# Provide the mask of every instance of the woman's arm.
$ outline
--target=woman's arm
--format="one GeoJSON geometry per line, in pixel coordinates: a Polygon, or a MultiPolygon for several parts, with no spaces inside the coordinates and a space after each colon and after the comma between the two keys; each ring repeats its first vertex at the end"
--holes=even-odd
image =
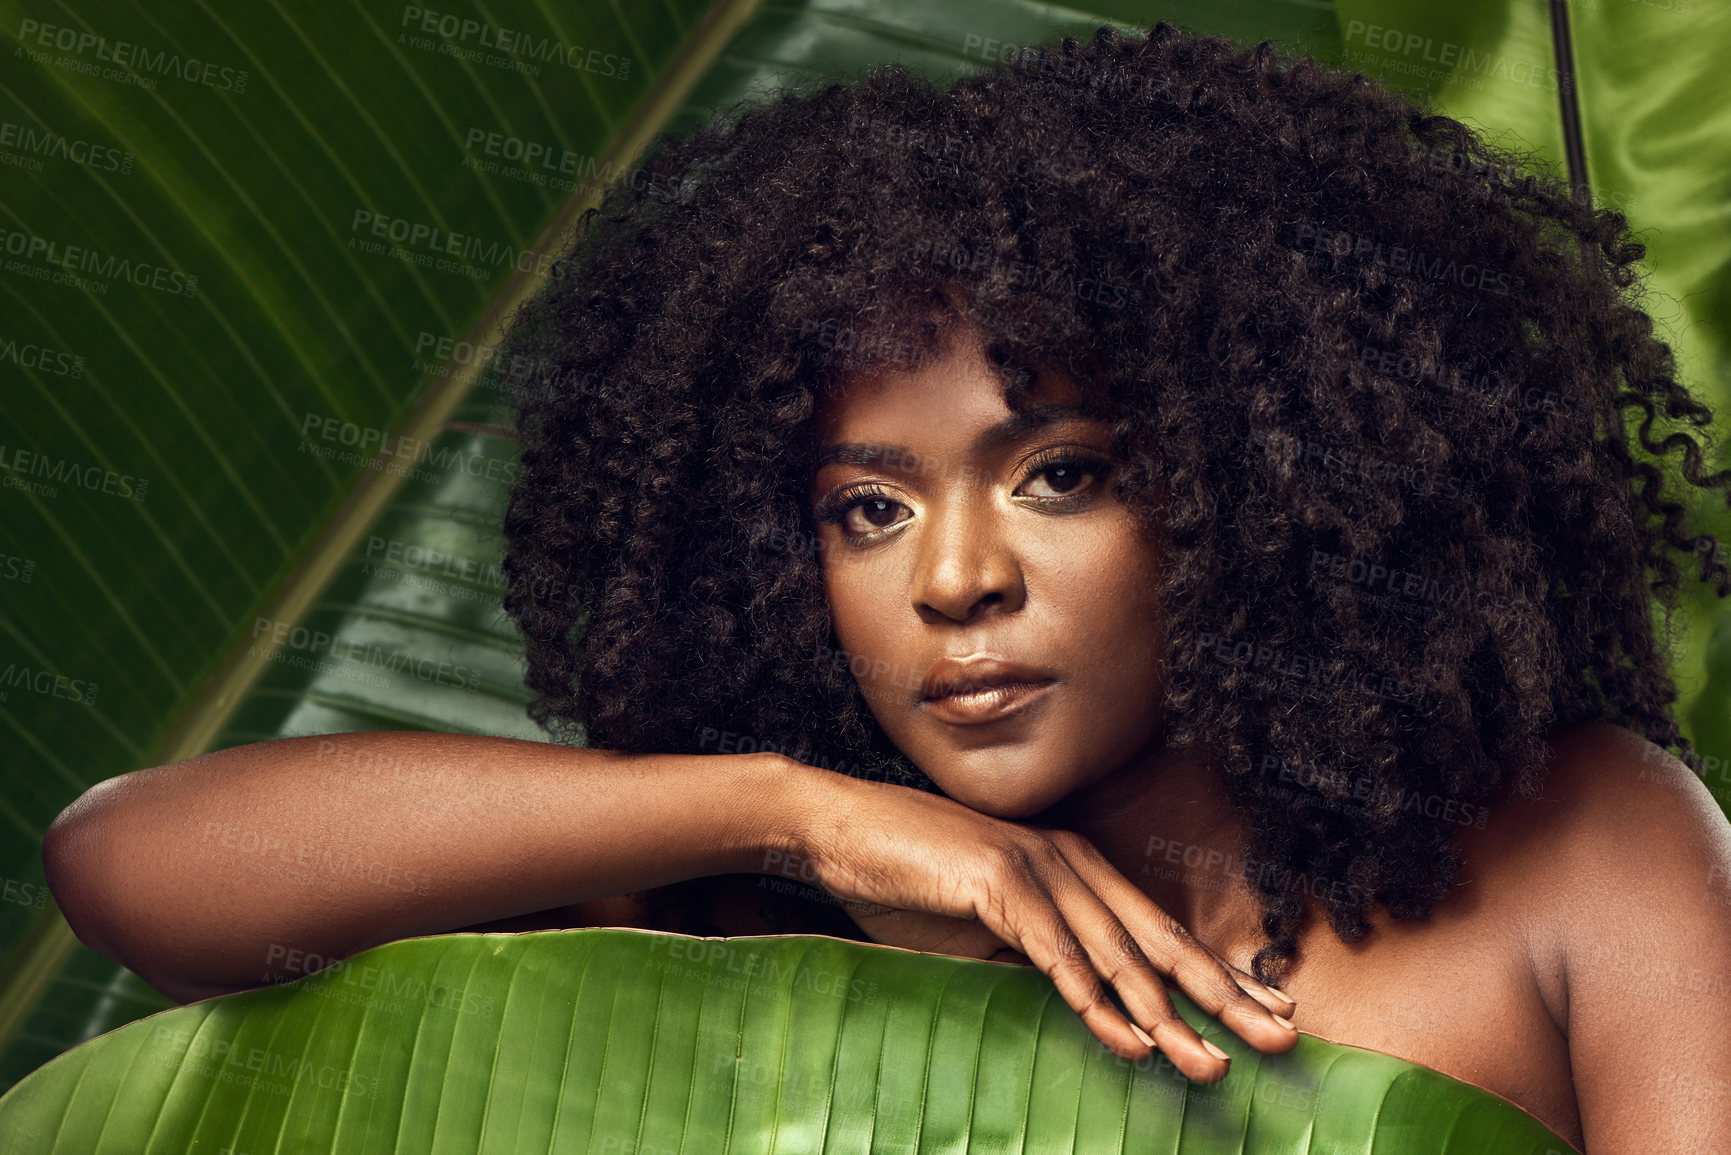
{"type": "Polygon", "coordinates": [[[764,860],[799,843],[786,787],[790,778],[824,773],[773,755],[642,755],[465,734],[377,731],[259,742],[118,776],[87,790],[56,819],[43,839],[48,885],[74,931],[88,945],[129,967],[169,996],[186,1001],[293,978],[375,945],[631,893],[701,875],[762,870],[764,860]]]}
{"type": "Polygon", "coordinates": [[[1033,960],[1103,1042],[1128,1059],[1145,1059],[1157,1043],[1190,1078],[1223,1078],[1229,1060],[1174,1013],[1161,979],[1166,974],[1203,1008],[1263,1051],[1285,1051],[1298,1035],[1273,1017],[1292,1004],[1255,984],[1248,994],[1224,962],[1190,938],[1078,836],[992,819],[951,800],[804,765],[779,755],[638,755],[477,736],[411,732],[370,732],[254,743],[123,776],[90,789],[54,822],[43,843],[49,883],[76,934],[175,998],[190,1000],[297,976],[381,943],[640,891],[685,879],[720,874],[781,874],[817,883],[836,897],[983,923],[990,937],[1033,960]],[[1105,997],[1106,974],[1148,1030],[1140,1033],[1105,997]]]}

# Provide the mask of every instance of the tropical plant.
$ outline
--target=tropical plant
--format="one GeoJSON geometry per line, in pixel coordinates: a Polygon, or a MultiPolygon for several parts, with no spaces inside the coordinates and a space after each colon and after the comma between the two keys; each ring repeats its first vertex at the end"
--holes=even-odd
{"type": "Polygon", "coordinates": [[[1109,1053],[1036,970],[809,935],[708,939],[615,928],[517,934],[457,934],[398,940],[286,985],[223,996],[150,1016],[65,1053],[0,1097],[0,1145],[10,1152],[95,1154],[215,1150],[355,1153],[586,1151],[646,1155],[685,1151],[763,1155],[904,1151],[1144,1153],[1393,1151],[1408,1155],[1560,1155],[1575,1150],[1517,1107],[1488,1092],[1386,1054],[1309,1037],[1275,1057],[1255,1051],[1174,992],[1183,1017],[1237,1059],[1225,1081],[1194,1085],[1158,1053],[1138,1064],[1109,1053]]]}
{"type": "MultiPolygon", "coordinates": [[[[1439,110],[1515,134],[1650,229],[1654,285],[1677,302],[1677,344],[1694,383],[1725,409],[1724,297],[1731,243],[1720,228],[1722,159],[1701,121],[1725,115],[1710,88],[1731,21],[1673,0],[1435,5],[1412,0],[1100,0],[1090,8],[983,0],[954,3],[655,0],[384,10],[315,0],[226,12],[202,3],[168,20],[138,6],[8,7],[1,25],[14,37],[0,93],[0,714],[6,730],[0,809],[11,825],[0,852],[0,1085],[10,1085],[70,1047],[172,1004],[129,971],[77,942],[44,888],[39,841],[51,818],[88,786],[113,775],[267,737],[385,728],[460,730],[531,739],[517,635],[499,610],[499,517],[515,464],[507,395],[479,373],[502,318],[542,282],[576,215],[654,138],[796,74],[848,76],[889,59],[936,77],[992,66],[1010,50],[1111,22],[1136,33],[1160,19],[1340,61],[1435,100],[1439,110]],[[1574,38],[1560,58],[1551,38],[1566,19],[1574,38]]],[[[1722,803],[1731,801],[1731,633],[1722,631],[1710,678],[1699,677],[1718,608],[1700,594],[1679,663],[1688,722],[1722,803]]]]}

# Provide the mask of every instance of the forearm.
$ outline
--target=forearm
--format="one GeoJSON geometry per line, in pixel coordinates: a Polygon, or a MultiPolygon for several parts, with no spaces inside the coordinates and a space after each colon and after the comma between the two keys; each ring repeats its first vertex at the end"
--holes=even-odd
{"type": "Polygon", "coordinates": [[[81,937],[177,997],[210,988],[247,987],[290,973],[289,958],[332,960],[398,938],[432,933],[712,874],[761,870],[766,850],[794,845],[786,778],[798,767],[765,755],[639,755],[473,735],[382,731],[260,742],[122,776],[86,792],[52,827],[43,850],[54,895],[81,937]]]}

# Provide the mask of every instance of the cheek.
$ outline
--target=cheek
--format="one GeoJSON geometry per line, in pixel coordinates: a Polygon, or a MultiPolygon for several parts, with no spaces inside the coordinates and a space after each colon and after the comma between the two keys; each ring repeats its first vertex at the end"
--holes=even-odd
{"type": "MultiPolygon", "coordinates": [[[[897,586],[882,573],[874,573],[869,566],[825,563],[824,586],[837,645],[847,656],[849,667],[870,701],[897,679],[895,675],[907,666],[898,656],[902,649],[895,631],[918,627],[919,623],[909,615],[897,613],[897,586]]],[[[918,637],[910,639],[917,653],[918,637]]]]}
{"type": "Polygon", "coordinates": [[[1165,627],[1158,602],[1158,557],[1154,548],[1128,533],[1100,533],[1090,542],[1075,542],[1076,550],[1050,557],[1044,569],[1048,620],[1041,631],[1058,649],[1053,658],[1066,666],[1071,686],[1065,737],[1088,762],[1109,763],[1141,747],[1159,725],[1159,705],[1163,695],[1161,668],[1165,627]]]}
{"type": "Polygon", "coordinates": [[[1106,525],[1059,540],[1028,555],[1030,589],[1062,623],[1063,636],[1100,645],[1099,656],[1117,663],[1149,653],[1161,621],[1158,609],[1159,554],[1153,545],[1143,542],[1127,527],[1106,525]]]}
{"type": "MultiPolygon", "coordinates": [[[[1022,541],[1017,551],[1028,595],[1011,638],[1064,670],[1075,686],[1068,718],[1054,719],[1069,741],[1089,746],[1099,742],[1114,748],[1143,735],[1160,693],[1158,669],[1162,623],[1158,610],[1159,550],[1141,535],[1128,509],[1120,517],[1043,526],[1041,536],[1022,541]]],[[[822,561],[823,582],[836,642],[869,704],[893,727],[897,709],[924,674],[911,664],[931,648],[930,629],[907,605],[907,576],[895,567],[830,556],[822,561]]]]}
{"type": "Polygon", "coordinates": [[[823,583],[831,621],[838,640],[844,648],[850,648],[860,631],[858,627],[876,617],[881,611],[873,586],[856,567],[825,561],[823,569],[823,583]]]}

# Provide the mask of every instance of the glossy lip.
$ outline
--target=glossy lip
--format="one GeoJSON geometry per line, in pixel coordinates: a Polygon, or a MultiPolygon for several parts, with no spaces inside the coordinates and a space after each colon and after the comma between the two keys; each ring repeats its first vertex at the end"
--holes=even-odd
{"type": "Polygon", "coordinates": [[[1056,682],[1050,681],[1036,683],[1011,683],[970,692],[923,700],[923,706],[927,713],[942,721],[957,725],[976,725],[1000,721],[1022,713],[1031,702],[1043,696],[1056,682]]]}
{"type": "Polygon", "coordinates": [[[960,725],[980,724],[997,721],[1021,712],[1031,701],[1043,695],[1055,682],[1055,676],[1049,671],[1010,661],[993,654],[980,653],[963,659],[945,658],[933,665],[921,687],[921,695],[915,704],[939,720],[960,725]]]}

